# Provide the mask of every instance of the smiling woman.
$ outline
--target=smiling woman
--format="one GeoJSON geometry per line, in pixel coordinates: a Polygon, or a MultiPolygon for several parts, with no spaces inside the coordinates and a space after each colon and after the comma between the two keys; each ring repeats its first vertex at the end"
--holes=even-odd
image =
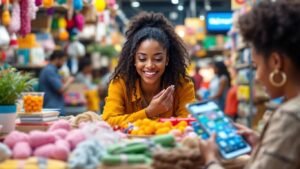
{"type": "Polygon", "coordinates": [[[161,14],[149,13],[142,13],[133,18],[126,34],[127,40],[123,47],[119,61],[114,73],[113,73],[103,114],[103,119],[107,121],[112,125],[121,126],[129,122],[133,122],[139,119],[148,118],[154,119],[162,117],[164,118],[173,117],[186,117],[188,113],[185,108],[186,104],[195,100],[195,94],[193,84],[186,72],[187,65],[189,57],[182,40],[178,37],[169,21],[161,14]]]}

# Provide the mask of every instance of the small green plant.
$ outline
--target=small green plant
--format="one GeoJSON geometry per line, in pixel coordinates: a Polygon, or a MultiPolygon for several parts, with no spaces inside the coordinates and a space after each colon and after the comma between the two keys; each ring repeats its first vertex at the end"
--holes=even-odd
{"type": "Polygon", "coordinates": [[[36,80],[32,78],[31,74],[18,72],[15,68],[11,68],[4,70],[0,71],[0,105],[11,105],[15,104],[17,100],[20,96],[22,92],[24,92],[32,90],[33,85],[36,81],[36,80]]]}

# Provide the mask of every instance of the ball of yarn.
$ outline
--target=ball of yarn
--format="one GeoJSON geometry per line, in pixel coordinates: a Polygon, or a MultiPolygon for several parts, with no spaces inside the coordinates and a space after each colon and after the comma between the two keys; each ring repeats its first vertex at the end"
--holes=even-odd
{"type": "Polygon", "coordinates": [[[34,154],[34,156],[40,157],[49,158],[51,157],[52,151],[55,147],[55,145],[53,144],[48,144],[44,145],[35,149],[34,154]]]}
{"type": "Polygon", "coordinates": [[[101,123],[100,122],[102,123],[98,125],[108,126],[108,128],[112,128],[105,122],[104,121],[100,121],[101,119],[101,117],[97,114],[96,113],[91,111],[86,111],[88,112],[85,112],[76,116],[76,117],[72,119],[72,122],[71,122],[73,126],[82,128],[87,122],[97,122],[101,123]]]}
{"type": "Polygon", "coordinates": [[[56,140],[63,139],[65,139],[66,135],[67,137],[68,131],[64,129],[57,129],[53,131],[50,132],[55,136],[56,140]]]}
{"type": "Polygon", "coordinates": [[[86,139],[84,134],[81,130],[77,129],[72,131],[67,135],[66,139],[70,144],[72,151],[77,145],[78,144],[86,139]]]}
{"type": "Polygon", "coordinates": [[[9,135],[8,134],[5,138],[4,143],[10,147],[12,149],[15,145],[16,143],[21,142],[29,142],[29,136],[26,134],[22,132],[16,131],[11,132],[9,135]]]}
{"type": "Polygon", "coordinates": [[[66,120],[60,120],[55,122],[50,126],[50,127],[48,131],[53,131],[57,129],[64,129],[68,131],[72,130],[71,129],[71,126],[69,122],[66,120]]]}
{"type": "Polygon", "coordinates": [[[13,151],[13,158],[18,159],[25,159],[31,156],[32,150],[28,142],[19,142],[14,146],[13,151]]]}
{"type": "Polygon", "coordinates": [[[69,142],[65,140],[58,140],[55,142],[55,146],[58,147],[62,147],[66,149],[68,151],[70,151],[70,147],[71,149],[69,142]]]}
{"type": "Polygon", "coordinates": [[[30,144],[33,147],[31,148],[36,148],[40,146],[48,144],[53,143],[56,141],[55,136],[51,133],[39,131],[32,131],[29,136],[30,144]]]}
{"type": "Polygon", "coordinates": [[[12,153],[8,146],[2,143],[0,143],[0,162],[5,161],[7,159],[11,157],[12,153]]]}
{"type": "Polygon", "coordinates": [[[51,152],[51,156],[50,157],[54,159],[65,161],[68,159],[68,156],[70,152],[69,150],[61,146],[54,146],[51,152]]]}

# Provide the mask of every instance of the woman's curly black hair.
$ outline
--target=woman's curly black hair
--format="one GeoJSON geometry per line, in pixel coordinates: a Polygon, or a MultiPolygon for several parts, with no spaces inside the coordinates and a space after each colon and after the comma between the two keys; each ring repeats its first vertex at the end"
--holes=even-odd
{"type": "Polygon", "coordinates": [[[239,28],[242,35],[245,41],[251,44],[257,52],[262,54],[266,58],[268,58],[272,52],[277,52],[285,57],[289,57],[296,67],[300,68],[300,0],[264,0],[257,5],[248,13],[244,15],[239,18],[239,28]]]}
{"type": "Polygon", "coordinates": [[[158,13],[150,13],[142,12],[133,18],[126,33],[126,37],[127,39],[122,49],[119,60],[118,64],[112,76],[112,80],[119,78],[124,78],[126,84],[128,97],[132,91],[136,94],[136,89],[135,82],[140,78],[138,74],[134,65],[134,57],[137,50],[140,44],[144,41],[148,39],[152,39],[158,41],[167,51],[167,56],[169,60],[168,64],[162,77],[162,86],[165,87],[171,85],[181,85],[180,78],[188,79],[186,70],[189,59],[188,53],[182,40],[176,33],[172,25],[162,14],[158,13]]]}

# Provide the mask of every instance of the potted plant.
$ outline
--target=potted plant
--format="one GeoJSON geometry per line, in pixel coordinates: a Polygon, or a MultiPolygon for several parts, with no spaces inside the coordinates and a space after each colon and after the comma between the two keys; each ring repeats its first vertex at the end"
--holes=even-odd
{"type": "Polygon", "coordinates": [[[16,104],[17,100],[21,95],[22,92],[25,92],[31,90],[33,85],[35,81],[30,74],[18,72],[15,68],[8,68],[8,69],[0,71],[0,123],[3,127],[1,132],[4,133],[8,133],[15,129],[16,109],[16,104]]]}

